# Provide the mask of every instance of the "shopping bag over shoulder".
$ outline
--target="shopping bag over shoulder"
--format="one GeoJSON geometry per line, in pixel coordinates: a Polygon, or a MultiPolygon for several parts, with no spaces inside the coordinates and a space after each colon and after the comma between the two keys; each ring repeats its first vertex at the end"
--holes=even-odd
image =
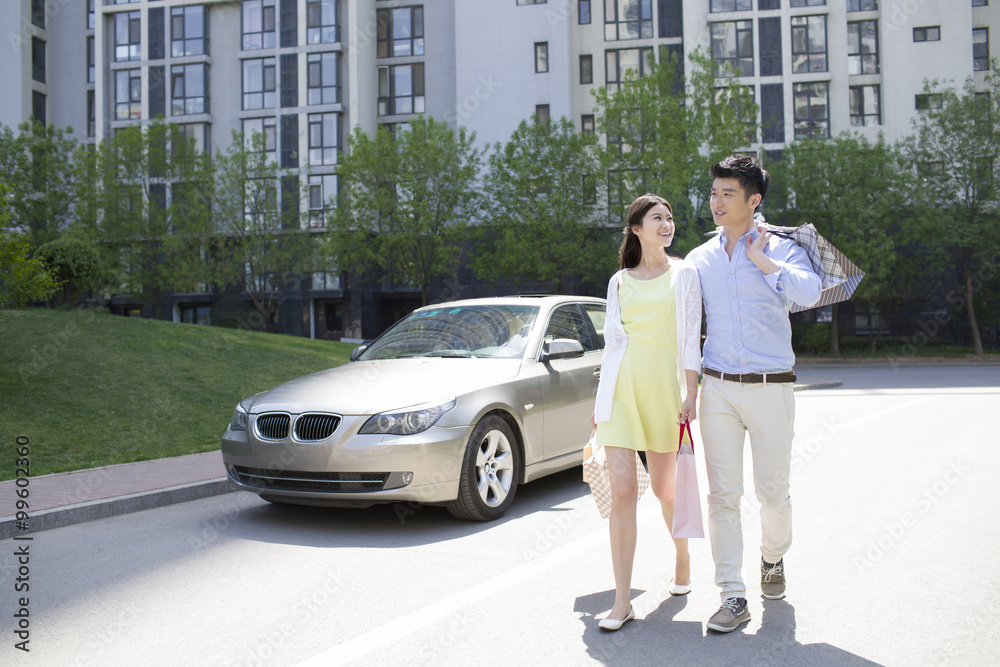
{"type": "MultiPolygon", "coordinates": [[[[605,447],[596,445],[596,429],[584,450],[584,481],[590,485],[592,495],[602,518],[608,518],[611,512],[612,502],[611,486],[605,447]]],[[[638,490],[638,497],[642,496],[649,486],[650,482],[648,473],[636,451],[636,466],[638,490]]]]}
{"type": "Polygon", "coordinates": [[[692,436],[689,421],[681,425],[679,446],[677,454],[675,501],[672,537],[677,538],[704,538],[704,533],[701,506],[692,436]]]}

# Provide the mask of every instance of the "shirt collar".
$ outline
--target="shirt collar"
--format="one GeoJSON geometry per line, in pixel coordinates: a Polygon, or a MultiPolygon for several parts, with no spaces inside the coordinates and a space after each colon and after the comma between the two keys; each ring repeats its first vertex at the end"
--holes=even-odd
{"type": "MultiPolygon", "coordinates": [[[[748,233],[743,236],[749,236],[748,244],[756,240],[760,233],[757,229],[755,224],[748,233]]],[[[721,245],[725,245],[727,239],[724,228],[720,227],[719,230],[718,237],[721,245]]]]}

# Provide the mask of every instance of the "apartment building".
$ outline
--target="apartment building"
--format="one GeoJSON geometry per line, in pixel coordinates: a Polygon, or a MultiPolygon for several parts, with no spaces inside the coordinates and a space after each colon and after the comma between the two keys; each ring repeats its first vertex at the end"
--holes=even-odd
{"type": "MultiPolygon", "coordinates": [[[[0,76],[0,122],[11,127],[31,117],[74,129],[76,138],[94,142],[117,130],[161,115],[183,128],[205,151],[224,149],[234,132],[265,134],[267,151],[283,170],[282,187],[300,191],[303,224],[319,232],[329,197],[337,192],[337,164],[346,136],[355,125],[371,133],[378,124],[394,125],[424,113],[474,130],[481,145],[506,141],[522,118],[568,116],[584,132],[594,132],[593,88],[619,86],[629,68],[640,72],[666,48],[684,59],[699,48],[739,73],[740,83],[751,87],[761,110],[762,129],[757,144],[745,147],[771,159],[795,139],[831,137],[849,129],[894,140],[908,134],[916,109],[935,103],[923,90],[927,78],[962,83],[971,75],[983,91],[991,49],[990,28],[1000,24],[1000,0],[820,0],[200,0],[5,0],[0,7],[6,42],[0,76]]],[[[289,333],[319,337],[370,338],[418,302],[412,289],[386,284],[346,283],[343,272],[320,267],[281,303],[280,328],[289,333]]],[[[170,295],[171,315],[178,321],[207,322],[226,299],[219,294],[170,295]]],[[[471,283],[462,295],[479,295],[485,289],[471,283]]],[[[120,309],[139,308],[135,303],[122,302],[120,309]]]]}

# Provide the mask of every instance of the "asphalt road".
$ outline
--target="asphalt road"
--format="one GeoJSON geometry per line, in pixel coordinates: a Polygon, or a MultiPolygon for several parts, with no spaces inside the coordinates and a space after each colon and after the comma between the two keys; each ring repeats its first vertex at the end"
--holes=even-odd
{"type": "Polygon", "coordinates": [[[611,607],[613,587],[606,528],[576,470],[522,487],[512,511],[499,523],[475,524],[456,521],[440,508],[391,506],[356,511],[275,507],[241,492],[39,533],[32,542],[0,541],[0,665],[330,665],[334,664],[479,665],[675,664],[680,665],[995,665],[1000,651],[1000,567],[1000,509],[995,499],[1000,457],[997,414],[1000,409],[1000,367],[903,365],[899,367],[800,367],[800,374],[844,381],[838,389],[798,392],[793,482],[795,541],[786,561],[790,595],[781,602],[761,599],[757,574],[759,528],[752,498],[744,500],[747,575],[752,621],[730,635],[707,634],[703,624],[719,605],[707,540],[692,540],[694,591],[677,599],[667,595],[673,549],[651,496],[642,499],[633,599],[638,618],[613,635],[598,630],[596,617],[611,607]],[[18,592],[18,550],[29,545],[29,592],[18,592]],[[30,654],[15,649],[26,608],[30,654]]]}

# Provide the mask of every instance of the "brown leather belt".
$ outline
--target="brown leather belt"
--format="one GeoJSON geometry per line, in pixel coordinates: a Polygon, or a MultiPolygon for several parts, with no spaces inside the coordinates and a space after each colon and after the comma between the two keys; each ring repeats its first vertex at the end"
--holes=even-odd
{"type": "Polygon", "coordinates": [[[744,374],[731,374],[725,373],[709,368],[703,368],[704,375],[717,378],[726,381],[745,383],[787,383],[796,381],[796,377],[792,371],[787,371],[779,373],[774,373],[762,374],[758,373],[744,374]]]}

